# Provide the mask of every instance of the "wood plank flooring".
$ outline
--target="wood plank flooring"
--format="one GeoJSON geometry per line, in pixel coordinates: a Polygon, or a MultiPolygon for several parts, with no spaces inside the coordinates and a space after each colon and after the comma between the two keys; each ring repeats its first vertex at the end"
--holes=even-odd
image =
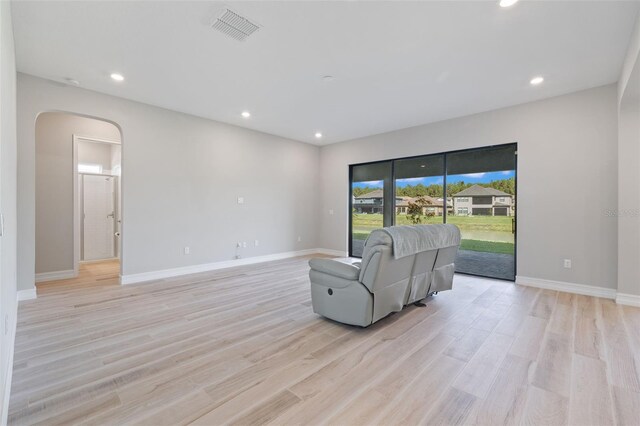
{"type": "Polygon", "coordinates": [[[313,314],[310,304],[307,257],[234,268],[128,286],[118,286],[118,263],[84,264],[79,279],[39,284],[37,300],[20,302],[9,415],[9,424],[174,425],[332,424],[349,425],[377,424],[636,425],[640,424],[640,309],[617,306],[613,301],[513,285],[509,283],[464,276],[455,277],[454,290],[426,299],[426,307],[411,306],[365,329],[337,324],[313,314]]]}

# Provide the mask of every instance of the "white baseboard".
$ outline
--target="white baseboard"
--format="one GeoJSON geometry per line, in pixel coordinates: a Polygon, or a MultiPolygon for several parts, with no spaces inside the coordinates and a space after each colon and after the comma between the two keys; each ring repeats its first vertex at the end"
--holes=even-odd
{"type": "Polygon", "coordinates": [[[342,251],[330,249],[326,249],[320,248],[315,250],[316,253],[334,256],[343,257],[348,257],[348,253],[346,251],[342,251]]]}
{"type": "Polygon", "coordinates": [[[36,299],[37,297],[36,288],[32,288],[34,289],[22,290],[17,291],[17,298],[18,302],[27,300],[36,299]]]}
{"type": "Polygon", "coordinates": [[[621,293],[617,293],[616,299],[615,299],[617,304],[625,305],[629,306],[640,307],[640,296],[638,295],[629,294],[621,293]]]}
{"type": "Polygon", "coordinates": [[[309,249],[303,250],[288,252],[230,260],[175,268],[134,274],[121,275],[121,284],[126,285],[149,281],[174,277],[184,275],[204,272],[228,268],[290,258],[320,253],[325,254],[332,254],[337,253],[341,255],[344,253],[323,249],[309,249]]]}
{"type": "Polygon", "coordinates": [[[584,295],[612,299],[616,299],[617,290],[613,289],[566,282],[548,280],[522,276],[516,276],[516,284],[533,287],[584,295]]]}
{"type": "Polygon", "coordinates": [[[35,275],[35,282],[42,282],[56,280],[66,279],[73,278],[77,276],[75,270],[64,270],[60,271],[56,271],[43,273],[39,273],[35,275]]]}

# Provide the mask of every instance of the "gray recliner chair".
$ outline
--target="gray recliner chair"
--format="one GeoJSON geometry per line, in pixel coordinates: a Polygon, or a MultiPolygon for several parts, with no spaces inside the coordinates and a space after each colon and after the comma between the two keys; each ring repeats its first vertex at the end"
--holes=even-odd
{"type": "Polygon", "coordinates": [[[435,225],[397,226],[374,230],[365,241],[362,259],[350,258],[330,259],[316,258],[309,260],[312,303],[314,312],[339,322],[365,327],[395,312],[402,310],[404,306],[422,300],[432,293],[452,289],[455,267],[454,263],[460,242],[460,231],[455,225],[435,225]]]}

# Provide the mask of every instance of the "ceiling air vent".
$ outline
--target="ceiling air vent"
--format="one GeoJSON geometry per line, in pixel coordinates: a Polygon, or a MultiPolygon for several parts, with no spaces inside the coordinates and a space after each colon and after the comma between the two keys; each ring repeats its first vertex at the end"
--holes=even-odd
{"type": "Polygon", "coordinates": [[[252,34],[258,30],[260,26],[235,12],[229,9],[224,9],[212,24],[212,28],[218,30],[226,35],[239,41],[244,41],[252,34]]]}

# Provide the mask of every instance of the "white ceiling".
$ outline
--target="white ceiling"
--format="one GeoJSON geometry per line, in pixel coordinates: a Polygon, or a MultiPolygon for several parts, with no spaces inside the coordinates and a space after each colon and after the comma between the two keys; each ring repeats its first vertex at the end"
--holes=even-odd
{"type": "Polygon", "coordinates": [[[12,3],[18,71],[58,81],[68,78],[79,80],[81,87],[311,143],[331,143],[512,105],[615,82],[619,75],[640,2],[585,1],[553,2],[522,1],[511,8],[499,8],[497,0],[484,2],[158,2],[24,1],[12,3]],[[238,42],[212,29],[207,25],[225,4],[263,26],[245,42],[238,42]],[[528,84],[534,75],[544,75],[545,83],[534,88],[528,84]],[[117,84],[108,77],[113,72],[123,73],[125,81],[117,84]],[[247,121],[239,115],[245,108],[253,114],[247,121]],[[320,142],[313,137],[316,130],[325,134],[320,142]],[[331,83],[323,81],[324,74],[336,77],[331,83]]]}

